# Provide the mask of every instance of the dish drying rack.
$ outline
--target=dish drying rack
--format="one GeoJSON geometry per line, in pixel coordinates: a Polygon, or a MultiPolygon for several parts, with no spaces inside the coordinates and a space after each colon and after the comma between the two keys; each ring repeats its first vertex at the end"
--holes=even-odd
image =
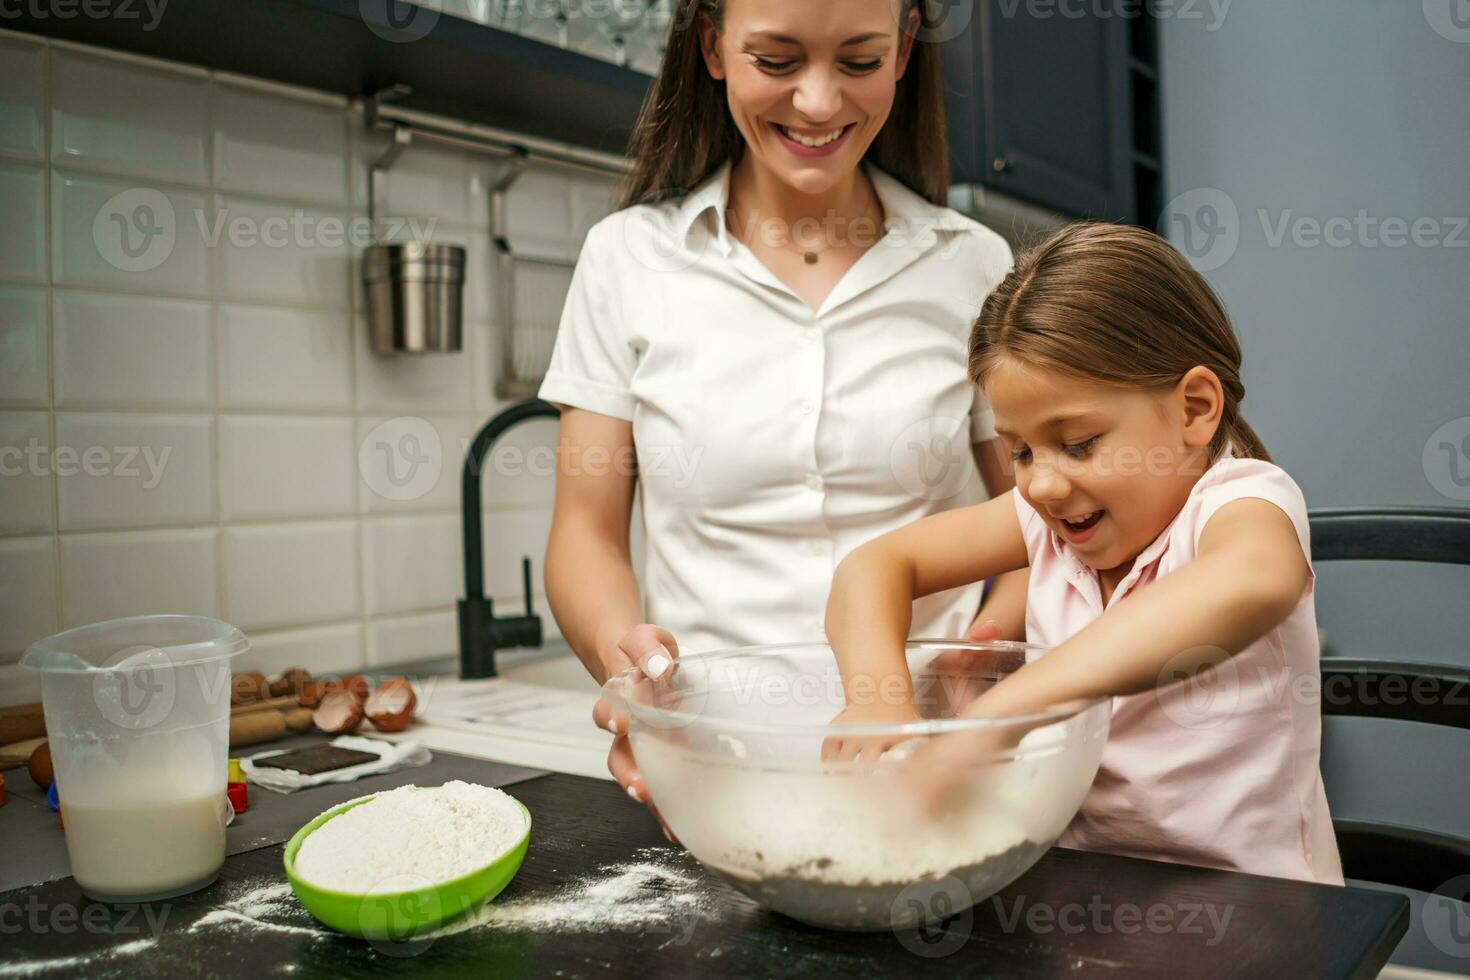
{"type": "Polygon", "coordinates": [[[497,320],[501,333],[500,367],[494,393],[499,399],[535,398],[550,360],[558,325],[556,321],[528,320],[517,312],[517,267],[523,265],[569,271],[575,266],[575,258],[516,251],[509,238],[507,205],[509,190],[532,161],[610,176],[625,176],[632,163],[625,157],[497,129],[424,114],[389,104],[411,93],[409,86],[394,85],[362,100],[365,128],[388,132],[391,137],[384,153],[373,163],[370,173],[369,217],[376,229],[381,187],[389,169],[416,138],[502,159],[507,165],[490,188],[488,205],[491,243],[494,250],[497,320]]]}

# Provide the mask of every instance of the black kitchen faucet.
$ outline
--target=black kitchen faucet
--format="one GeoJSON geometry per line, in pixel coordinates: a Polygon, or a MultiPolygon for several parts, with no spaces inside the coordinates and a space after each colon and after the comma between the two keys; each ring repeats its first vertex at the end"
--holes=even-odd
{"type": "Polygon", "coordinates": [[[485,595],[484,577],[481,487],[482,470],[496,440],[508,430],[521,422],[536,418],[559,418],[559,410],[548,401],[532,399],[506,409],[495,416],[477,434],[466,456],[462,478],[462,529],[466,595],[457,602],[461,678],[483,678],[496,676],[495,651],[502,648],[539,647],[542,642],[542,622],[533,611],[530,557],[522,557],[522,572],[525,597],[525,615],[496,618],[493,614],[491,599],[485,595]]]}

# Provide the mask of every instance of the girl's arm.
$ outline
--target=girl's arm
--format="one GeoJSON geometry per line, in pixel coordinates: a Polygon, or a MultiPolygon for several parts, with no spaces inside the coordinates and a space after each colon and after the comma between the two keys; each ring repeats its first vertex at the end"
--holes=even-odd
{"type": "Polygon", "coordinates": [[[1276,627],[1295,609],[1309,580],[1310,569],[1292,521],[1279,507],[1263,499],[1244,498],[1228,503],[1209,519],[1202,531],[1197,558],[1122,600],[1070,639],[1002,681],[971,704],[966,713],[996,715],[1024,713],[1073,699],[1130,695],[1151,690],[1230,658],[1276,627]]]}
{"type": "MultiPolygon", "coordinates": [[[[999,576],[992,582],[975,619],[967,631],[967,637],[981,637],[988,639],[1025,640],[1026,601],[1030,570],[1023,568],[999,576]],[[984,624],[994,621],[995,627],[987,629],[984,624]]],[[[1004,496],[1015,486],[1013,465],[1001,439],[997,438],[974,444],[973,451],[976,464],[991,498],[1004,496]]]]}
{"type": "MultiPolygon", "coordinates": [[[[903,650],[912,624],[912,602],[918,598],[1027,566],[1027,554],[1012,495],[1008,492],[984,503],[937,514],[874,539],[845,556],[835,572],[826,612],[826,633],[837,660],[849,709],[844,715],[848,721],[913,715],[912,687],[903,650]]],[[[826,748],[829,755],[842,751],[835,742],[826,748]]]]}

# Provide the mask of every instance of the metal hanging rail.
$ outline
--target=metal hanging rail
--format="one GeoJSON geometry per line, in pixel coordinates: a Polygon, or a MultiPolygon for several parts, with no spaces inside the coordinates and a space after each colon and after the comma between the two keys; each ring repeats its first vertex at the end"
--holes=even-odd
{"type": "Polygon", "coordinates": [[[622,176],[631,169],[631,161],[622,156],[476,124],[471,124],[418,112],[390,104],[391,100],[410,94],[408,86],[396,85],[362,99],[364,120],[368,128],[391,131],[407,130],[415,138],[422,138],[472,151],[501,157],[514,155],[613,176],[622,176]]]}
{"type": "Polygon", "coordinates": [[[537,336],[546,330],[525,330],[528,350],[518,352],[515,292],[515,265],[521,263],[570,269],[576,261],[565,257],[515,253],[508,238],[506,201],[509,190],[530,162],[537,161],[607,176],[623,177],[631,168],[631,161],[621,156],[409,110],[387,103],[410,93],[407,86],[397,85],[361,100],[365,127],[391,133],[389,145],[373,164],[370,173],[369,218],[375,230],[381,214],[381,199],[386,173],[413,141],[419,139],[508,160],[508,167],[489,189],[489,221],[492,243],[496,251],[500,327],[502,335],[501,371],[495,387],[497,398],[533,397],[541,384],[536,370],[543,355],[549,356],[549,341],[554,339],[554,325],[549,338],[537,336]]]}

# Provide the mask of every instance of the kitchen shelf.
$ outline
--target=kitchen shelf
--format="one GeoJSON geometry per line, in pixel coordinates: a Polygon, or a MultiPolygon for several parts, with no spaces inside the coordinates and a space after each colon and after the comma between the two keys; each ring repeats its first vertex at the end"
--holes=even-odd
{"type": "MultiPolygon", "coordinates": [[[[357,97],[405,83],[413,91],[393,104],[611,153],[623,153],[651,79],[643,73],[446,13],[439,14],[428,34],[416,40],[393,42],[372,31],[357,0],[186,0],[170,5],[151,30],[143,30],[144,19],[57,17],[30,4],[19,4],[5,28],[357,97]]],[[[406,22],[414,9],[403,4],[397,24],[406,22]]]]}

